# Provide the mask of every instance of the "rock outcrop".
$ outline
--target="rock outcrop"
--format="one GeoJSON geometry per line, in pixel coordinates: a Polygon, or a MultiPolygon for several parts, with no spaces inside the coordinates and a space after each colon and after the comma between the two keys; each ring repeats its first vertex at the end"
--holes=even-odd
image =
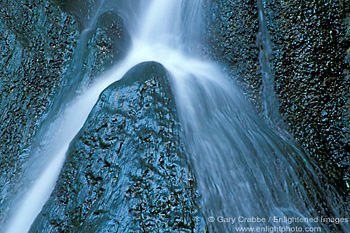
{"type": "Polygon", "coordinates": [[[146,62],[138,65],[133,68],[120,80],[111,85],[103,91],[82,129],[71,143],[63,169],[57,183],[55,190],[32,226],[31,232],[183,232],[198,232],[202,227],[202,221],[198,213],[196,185],[194,177],[187,166],[185,153],[180,136],[180,127],[176,110],[175,101],[169,84],[167,72],[162,65],[154,62],[146,62]]]}
{"type": "Polygon", "coordinates": [[[130,37],[125,28],[123,19],[113,11],[102,11],[92,24],[92,28],[82,32],[79,28],[78,17],[65,12],[51,1],[45,2],[34,0],[28,1],[2,1],[0,9],[0,70],[1,76],[0,92],[2,96],[0,101],[1,121],[0,135],[2,140],[0,148],[0,225],[8,216],[8,212],[16,198],[17,193],[21,185],[25,185],[22,179],[25,171],[31,169],[26,167],[29,160],[33,160],[32,150],[38,147],[47,128],[60,110],[76,95],[76,91],[87,86],[98,76],[125,56],[130,43],[130,37]]]}
{"type": "Polygon", "coordinates": [[[78,36],[76,23],[74,18],[64,13],[49,1],[38,1],[34,0],[22,1],[11,1],[3,0],[0,4],[0,89],[1,96],[0,101],[0,136],[1,140],[0,147],[0,227],[7,216],[9,205],[16,193],[22,172],[22,166],[28,159],[30,147],[44,117],[52,106],[56,95],[60,92],[65,80],[69,78],[68,68],[72,59],[78,36]]]}
{"type": "Polygon", "coordinates": [[[259,111],[261,111],[261,87],[262,83],[261,76],[259,72],[259,49],[256,41],[259,28],[258,11],[256,1],[249,0],[231,1],[226,1],[220,0],[218,1],[209,1],[205,8],[207,17],[207,39],[209,43],[209,49],[212,57],[226,67],[226,71],[237,80],[238,83],[250,100],[259,111]]]}
{"type": "Polygon", "coordinates": [[[112,11],[108,11],[103,13],[98,17],[95,28],[94,30],[90,30],[87,34],[86,50],[82,52],[81,60],[83,60],[81,69],[82,75],[81,81],[88,85],[92,82],[95,77],[101,74],[125,57],[130,45],[131,38],[125,27],[124,20],[116,13],[112,11]]]}
{"type": "Polygon", "coordinates": [[[302,2],[294,1],[270,1],[266,6],[266,15],[269,29],[271,33],[274,50],[275,89],[280,101],[280,111],[289,127],[290,131],[299,142],[318,163],[323,172],[337,189],[350,199],[350,160],[350,142],[348,108],[347,103],[350,91],[350,82],[347,69],[349,65],[345,63],[346,50],[348,49],[349,39],[346,35],[346,29],[344,21],[346,17],[345,1],[315,1],[302,2]]]}
{"type": "MultiPolygon", "coordinates": [[[[329,183],[337,188],[344,197],[350,198],[350,176],[349,148],[350,142],[349,125],[349,59],[346,59],[349,41],[349,32],[344,20],[349,16],[349,3],[345,1],[310,1],[301,3],[293,0],[286,1],[263,1],[267,25],[273,45],[273,55],[269,59],[273,68],[276,94],[279,100],[279,108],[288,130],[318,164],[329,183]]],[[[222,61],[227,64],[227,68],[238,80],[252,102],[256,107],[258,112],[262,110],[261,103],[262,84],[259,69],[258,49],[256,41],[259,25],[256,1],[245,0],[239,1],[228,1],[219,0],[211,1],[207,8],[209,12],[207,16],[210,43],[212,48],[212,56],[217,60],[222,61]]]]}

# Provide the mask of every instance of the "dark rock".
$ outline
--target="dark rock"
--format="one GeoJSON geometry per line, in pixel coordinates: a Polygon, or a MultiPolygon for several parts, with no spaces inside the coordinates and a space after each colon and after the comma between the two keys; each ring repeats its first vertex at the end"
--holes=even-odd
{"type": "Polygon", "coordinates": [[[211,52],[213,58],[221,63],[226,65],[227,71],[230,75],[235,77],[236,80],[254,106],[259,110],[261,109],[261,84],[262,86],[261,74],[259,70],[259,50],[256,41],[257,34],[259,29],[259,25],[257,7],[256,1],[248,0],[231,1],[217,0],[213,0],[205,7],[207,10],[207,19],[208,23],[207,30],[208,39],[211,52]]]}
{"type": "Polygon", "coordinates": [[[67,158],[57,184],[50,198],[32,226],[31,232],[169,232],[197,232],[202,228],[201,219],[198,214],[196,186],[194,178],[186,164],[186,158],[183,145],[180,139],[180,128],[174,100],[168,79],[168,74],[162,65],[154,62],[140,63],[130,70],[121,80],[116,82],[103,91],[82,129],[71,143],[67,158]]]}
{"type": "Polygon", "coordinates": [[[294,1],[269,1],[265,6],[268,25],[274,46],[275,88],[280,101],[280,111],[289,127],[290,132],[312,157],[316,159],[323,172],[334,186],[349,199],[350,189],[349,177],[350,165],[348,158],[350,152],[345,148],[350,144],[349,120],[347,116],[346,103],[349,98],[350,88],[350,83],[346,73],[348,66],[345,62],[346,51],[350,40],[345,36],[346,30],[343,20],[346,16],[344,1],[313,1],[301,3],[294,1]]]}
{"type": "Polygon", "coordinates": [[[122,18],[117,14],[113,12],[109,11],[100,15],[97,21],[96,28],[90,38],[87,42],[87,48],[86,53],[88,53],[84,56],[83,69],[83,75],[86,76],[81,79],[86,82],[91,82],[93,78],[102,73],[126,56],[126,54],[130,46],[131,39],[129,33],[126,31],[124,22],[122,18]]]}
{"type": "MultiPolygon", "coordinates": [[[[126,29],[124,21],[121,16],[113,11],[107,11],[107,12],[100,14],[94,20],[97,22],[91,22],[90,27],[81,32],[77,46],[75,50],[74,58],[70,65],[71,75],[72,78],[66,81],[60,95],[55,97],[55,109],[59,109],[74,98],[80,90],[84,90],[90,86],[95,79],[97,77],[101,75],[108,69],[124,58],[131,44],[131,37],[126,29]]],[[[57,113],[51,112],[51,116],[57,113]]],[[[48,119],[55,118],[53,117],[48,117],[48,119]]]]}
{"type": "Polygon", "coordinates": [[[45,3],[32,0],[27,2],[17,1],[4,1],[4,7],[0,9],[0,35],[1,61],[0,66],[1,78],[0,92],[3,97],[0,101],[0,109],[3,113],[0,117],[2,121],[0,131],[2,142],[0,146],[0,204],[0,225],[8,216],[8,211],[16,200],[18,190],[35,178],[26,173],[26,181],[22,180],[24,172],[30,173],[30,163],[36,163],[32,151],[40,145],[42,137],[60,109],[76,95],[76,90],[90,84],[94,78],[103,72],[124,57],[130,44],[130,36],[125,30],[124,22],[118,14],[111,12],[107,12],[99,16],[96,20],[95,28],[84,34],[79,35],[78,26],[75,19],[62,11],[56,6],[49,2],[45,3]]]}
{"type": "Polygon", "coordinates": [[[0,148],[0,227],[7,217],[10,204],[14,199],[23,171],[22,166],[28,159],[31,144],[44,116],[52,106],[54,97],[61,91],[63,81],[69,78],[68,66],[73,56],[73,51],[77,41],[77,26],[75,20],[48,1],[29,0],[25,1],[13,1],[3,0],[0,5],[0,91],[1,95],[0,104],[0,119],[1,123],[0,132],[1,143],[0,148]]]}
{"type": "Polygon", "coordinates": [[[98,10],[103,3],[103,0],[83,0],[81,1],[77,0],[73,1],[65,0],[55,0],[60,6],[64,11],[72,15],[74,15],[79,22],[81,26],[86,27],[87,27],[89,23],[91,18],[95,17],[98,12],[98,10]]]}
{"type": "Polygon", "coordinates": [[[94,24],[96,23],[96,19],[106,12],[111,11],[123,16],[123,19],[129,22],[131,14],[132,16],[138,9],[141,0],[130,0],[126,1],[122,0],[73,0],[75,1],[67,0],[54,0],[62,9],[62,10],[74,16],[78,20],[79,24],[80,31],[90,28],[94,28],[94,24]]]}
{"type": "MultiPolygon", "coordinates": [[[[274,68],[276,93],[279,100],[279,107],[288,129],[297,140],[317,162],[329,183],[336,187],[343,196],[350,199],[350,179],[349,146],[350,142],[349,125],[349,66],[346,62],[346,51],[349,47],[349,35],[345,35],[347,30],[343,19],[350,16],[349,1],[315,1],[301,2],[289,0],[287,1],[264,1],[265,12],[268,29],[272,38],[273,52],[271,61],[274,68]]],[[[208,6],[209,11],[208,15],[211,48],[213,56],[216,60],[226,63],[232,76],[236,77],[248,96],[256,107],[258,112],[261,111],[261,75],[258,71],[258,49],[255,42],[259,24],[256,6],[257,2],[248,0],[236,1],[211,0],[208,6]]]]}

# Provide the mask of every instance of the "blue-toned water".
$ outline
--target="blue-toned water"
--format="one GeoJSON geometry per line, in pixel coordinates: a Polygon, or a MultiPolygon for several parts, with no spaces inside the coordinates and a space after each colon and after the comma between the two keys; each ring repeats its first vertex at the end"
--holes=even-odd
{"type": "MultiPolygon", "coordinates": [[[[235,232],[238,226],[254,227],[254,233],[263,229],[280,229],[273,232],[282,232],[281,229],[311,229],[320,229],[324,232],[350,232],[349,223],[330,223],[323,219],[327,217],[345,218],[341,205],[332,188],[325,189],[324,185],[319,181],[313,163],[293,141],[277,134],[256,113],[232,81],[234,77],[228,77],[219,66],[202,58],[201,54],[195,54],[191,49],[201,37],[201,0],[184,1],[178,0],[141,1],[139,17],[125,17],[135,21],[129,24],[132,38],[132,45],[127,57],[106,74],[98,78],[93,85],[82,94],[76,97],[50,126],[48,131],[56,134],[46,134],[48,143],[40,152],[40,156],[53,155],[52,160],[33,184],[8,222],[6,232],[11,233],[27,231],[52,191],[65,158],[65,154],[70,142],[83,124],[101,92],[109,85],[118,80],[131,68],[140,62],[149,61],[156,61],[164,65],[171,75],[171,81],[183,130],[183,136],[190,166],[196,177],[201,200],[201,214],[206,219],[209,232],[235,232]]],[[[264,95],[273,96],[273,88],[267,87],[264,95]]],[[[266,66],[263,72],[269,72],[269,60],[261,60],[266,66]]],[[[266,117],[277,115],[267,107],[266,117]]],[[[267,54],[262,50],[261,57],[267,54]]],[[[266,99],[267,105],[272,101],[266,99]]]]}

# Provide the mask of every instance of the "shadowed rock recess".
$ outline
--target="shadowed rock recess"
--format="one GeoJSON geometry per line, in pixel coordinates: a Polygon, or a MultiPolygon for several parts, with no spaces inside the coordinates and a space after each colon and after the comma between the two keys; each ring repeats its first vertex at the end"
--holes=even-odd
{"type": "MultiPolygon", "coordinates": [[[[349,117],[350,113],[349,100],[350,87],[349,70],[349,53],[350,24],[350,20],[349,1],[312,1],[302,2],[293,0],[277,1],[263,1],[267,25],[273,46],[273,55],[270,59],[274,71],[276,95],[279,99],[279,109],[289,130],[297,140],[316,161],[331,184],[335,186],[342,195],[350,201],[350,153],[349,117]]],[[[233,75],[237,77],[254,105],[261,111],[261,95],[262,91],[261,78],[259,71],[258,48],[256,44],[256,36],[258,32],[259,23],[257,19],[256,1],[245,0],[233,1],[216,0],[209,1],[207,19],[212,55],[215,59],[224,62],[233,75]]]]}
{"type": "Polygon", "coordinates": [[[196,232],[200,230],[201,219],[198,214],[196,186],[194,178],[186,164],[186,157],[180,137],[179,123],[174,100],[168,79],[168,74],[162,65],[154,62],[146,62],[138,65],[133,68],[120,80],[111,85],[103,91],[83,127],[71,144],[67,158],[55,189],[53,193],[32,226],[30,232],[168,232],[196,232]]]}

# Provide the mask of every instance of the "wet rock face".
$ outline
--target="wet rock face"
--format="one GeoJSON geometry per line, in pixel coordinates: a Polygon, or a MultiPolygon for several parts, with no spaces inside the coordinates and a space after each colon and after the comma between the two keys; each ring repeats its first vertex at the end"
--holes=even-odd
{"type": "Polygon", "coordinates": [[[90,28],[95,22],[94,20],[104,13],[110,11],[120,14],[124,13],[123,16],[124,19],[129,17],[128,14],[131,14],[130,10],[137,9],[137,7],[142,0],[131,0],[127,1],[123,0],[73,0],[75,1],[67,0],[53,0],[66,12],[71,15],[75,17],[79,23],[79,27],[81,31],[87,28],[90,28]],[[125,9],[128,9],[126,13],[125,9]]]}
{"type": "Polygon", "coordinates": [[[217,0],[210,0],[206,7],[207,11],[208,29],[207,27],[211,53],[215,60],[217,60],[227,65],[228,72],[237,79],[238,83],[243,89],[252,103],[259,109],[261,109],[261,75],[259,71],[259,50],[256,41],[256,36],[259,29],[259,25],[256,1],[248,0],[231,1],[217,0]]]}
{"type": "Polygon", "coordinates": [[[131,39],[129,33],[126,31],[124,21],[119,15],[111,11],[103,13],[99,16],[96,24],[96,28],[91,36],[87,42],[87,53],[84,57],[83,68],[83,72],[84,76],[83,80],[88,83],[92,81],[94,77],[102,73],[126,56],[126,54],[130,46],[131,39]]]}
{"type": "Polygon", "coordinates": [[[33,0],[29,1],[4,1],[0,10],[0,70],[1,76],[0,83],[0,92],[2,96],[0,101],[1,121],[2,122],[0,132],[2,142],[0,148],[0,225],[7,217],[9,209],[16,196],[16,191],[22,183],[22,175],[25,170],[26,162],[31,159],[31,149],[40,136],[64,104],[75,96],[75,90],[90,84],[93,79],[124,57],[130,43],[130,37],[124,26],[124,22],[120,16],[113,12],[105,12],[98,17],[94,26],[86,35],[79,33],[78,24],[75,18],[62,11],[57,5],[53,5],[50,1],[46,2],[33,0]]]}
{"type": "Polygon", "coordinates": [[[55,189],[49,200],[32,226],[31,232],[143,232],[186,232],[199,231],[200,229],[194,178],[186,165],[184,149],[179,134],[180,130],[173,97],[168,79],[168,74],[162,65],[154,62],[146,62],[138,65],[130,70],[121,80],[116,82],[104,90],[83,127],[71,144],[67,158],[55,189]]]}
{"type": "MultiPolygon", "coordinates": [[[[291,132],[298,141],[317,162],[332,184],[345,196],[349,196],[350,186],[349,175],[349,140],[349,101],[347,104],[350,83],[345,56],[348,48],[349,38],[345,36],[346,31],[344,20],[349,12],[349,4],[342,1],[310,1],[303,3],[296,1],[264,1],[266,19],[273,44],[273,56],[271,60],[275,76],[275,88],[279,102],[280,110],[291,132]]],[[[212,45],[212,54],[216,55],[216,60],[225,62],[230,70],[237,71],[230,74],[241,81],[241,85],[259,111],[261,110],[260,102],[261,94],[261,76],[258,69],[258,48],[255,43],[259,25],[255,1],[232,1],[210,0],[208,19],[209,23],[210,41],[212,45]]]]}
{"type": "Polygon", "coordinates": [[[113,11],[108,11],[104,12],[107,3],[101,5],[96,11],[98,10],[96,18],[92,19],[88,28],[85,28],[80,34],[78,44],[75,50],[75,55],[73,60],[70,65],[72,72],[72,79],[66,82],[66,87],[62,92],[61,97],[56,97],[55,101],[61,106],[68,100],[69,101],[75,97],[77,90],[83,90],[89,87],[94,82],[95,78],[103,74],[103,73],[125,57],[130,47],[131,41],[130,34],[126,29],[124,20],[119,14],[113,11]]]}
{"type": "Polygon", "coordinates": [[[100,7],[102,4],[103,0],[77,0],[73,1],[67,0],[55,0],[57,3],[63,10],[71,15],[75,16],[75,17],[78,21],[82,27],[86,27],[89,22],[89,18],[90,20],[96,13],[96,9],[100,7]]]}
{"type": "Polygon", "coordinates": [[[311,1],[303,3],[295,1],[269,1],[266,5],[266,14],[269,29],[271,33],[274,46],[274,67],[276,75],[276,91],[280,101],[280,111],[294,136],[309,153],[313,157],[317,160],[323,172],[331,179],[331,183],[347,196],[350,190],[345,181],[350,179],[349,144],[350,140],[349,129],[349,118],[346,117],[347,113],[346,104],[350,91],[349,77],[346,73],[347,65],[345,61],[346,50],[350,39],[345,37],[346,29],[344,23],[346,15],[344,1],[311,1]]]}
{"type": "Polygon", "coordinates": [[[77,27],[74,19],[61,11],[49,1],[38,1],[34,0],[20,1],[12,1],[2,0],[0,10],[0,91],[1,95],[0,102],[0,119],[1,123],[0,132],[1,141],[0,146],[0,227],[8,212],[8,204],[14,196],[17,185],[22,173],[22,166],[28,158],[28,153],[31,143],[43,117],[51,106],[55,95],[60,91],[63,81],[69,77],[67,68],[73,56],[73,52],[77,39],[77,27]]]}
{"type": "MultiPolygon", "coordinates": [[[[112,41],[118,43],[111,43],[113,54],[112,53],[113,59],[110,60],[116,61],[120,59],[122,55],[125,55],[127,48],[126,43],[128,43],[131,39],[128,33],[126,32],[124,22],[122,18],[114,12],[110,11],[111,12],[106,12],[101,15],[98,20],[97,25],[97,35],[105,34],[107,38],[108,38],[112,41]]],[[[101,47],[105,46],[101,41],[98,45],[101,47]]],[[[107,65],[112,65],[111,63],[107,65]]]]}

